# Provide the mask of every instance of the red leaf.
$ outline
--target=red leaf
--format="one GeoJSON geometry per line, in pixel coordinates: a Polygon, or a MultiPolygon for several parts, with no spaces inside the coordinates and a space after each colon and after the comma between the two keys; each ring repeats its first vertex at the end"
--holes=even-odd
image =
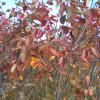
{"type": "Polygon", "coordinates": [[[18,72],[22,72],[24,69],[24,64],[21,62],[20,61],[17,65],[17,68],[16,68],[18,72]]]}
{"type": "Polygon", "coordinates": [[[62,16],[64,12],[66,9],[66,8],[64,3],[61,3],[59,11],[59,14],[62,16]]]}
{"type": "Polygon", "coordinates": [[[39,30],[38,29],[38,34],[37,32],[38,38],[41,38],[43,35],[43,31],[39,30]]]}
{"type": "Polygon", "coordinates": [[[46,20],[42,20],[41,23],[42,27],[44,27],[46,25],[47,21],[46,20]]]}
{"type": "Polygon", "coordinates": [[[53,5],[53,4],[52,0],[48,0],[47,3],[47,4],[52,5],[53,5]]]}
{"type": "Polygon", "coordinates": [[[21,20],[24,16],[24,14],[19,14],[18,16],[21,20]]]}
{"type": "Polygon", "coordinates": [[[51,73],[54,69],[52,66],[49,66],[48,69],[51,73]]]}
{"type": "Polygon", "coordinates": [[[88,49],[84,49],[82,53],[81,58],[84,62],[88,63],[89,57],[89,53],[88,49]]]}
{"type": "Polygon", "coordinates": [[[92,24],[92,20],[93,20],[90,16],[87,21],[90,26],[92,24]]]}
{"type": "Polygon", "coordinates": [[[55,0],[57,4],[60,4],[61,2],[61,0],[55,0]]]}
{"type": "Polygon", "coordinates": [[[48,25],[46,25],[45,28],[45,30],[48,30],[46,31],[50,30],[50,26],[48,25]]]}
{"type": "Polygon", "coordinates": [[[52,42],[62,42],[62,39],[53,39],[52,42]]]}
{"type": "Polygon", "coordinates": [[[67,34],[69,30],[67,26],[61,26],[61,28],[63,32],[63,34],[67,34]]]}
{"type": "Polygon", "coordinates": [[[82,0],[84,1],[83,4],[85,7],[86,5],[87,0],[82,0]]]}
{"type": "Polygon", "coordinates": [[[23,10],[26,11],[27,9],[27,7],[24,3],[23,10]]]}
{"type": "Polygon", "coordinates": [[[32,36],[33,40],[37,35],[38,29],[33,27],[32,30],[33,28],[32,36]]]}
{"type": "Polygon", "coordinates": [[[100,57],[100,54],[98,50],[96,49],[98,48],[92,47],[91,48],[91,49],[93,53],[96,57],[100,57]]]}
{"type": "Polygon", "coordinates": [[[52,54],[55,56],[60,57],[61,55],[59,52],[52,48],[53,49],[50,49],[52,54]]]}
{"type": "Polygon", "coordinates": [[[65,63],[64,57],[60,57],[59,62],[60,67],[64,67],[65,63]]]}
{"type": "Polygon", "coordinates": [[[2,22],[3,26],[4,25],[8,24],[8,19],[4,19],[2,22]]]}
{"type": "Polygon", "coordinates": [[[0,16],[2,16],[2,12],[0,10],[0,16]]]}

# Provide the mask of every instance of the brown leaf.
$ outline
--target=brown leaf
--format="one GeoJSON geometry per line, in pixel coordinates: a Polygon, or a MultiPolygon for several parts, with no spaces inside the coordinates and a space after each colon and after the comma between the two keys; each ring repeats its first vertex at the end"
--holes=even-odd
{"type": "Polygon", "coordinates": [[[32,44],[32,37],[27,37],[25,40],[25,46],[27,49],[31,48],[32,44]]]}
{"type": "Polygon", "coordinates": [[[26,51],[25,47],[22,47],[22,49],[20,55],[20,59],[24,64],[26,60],[26,51]]]}

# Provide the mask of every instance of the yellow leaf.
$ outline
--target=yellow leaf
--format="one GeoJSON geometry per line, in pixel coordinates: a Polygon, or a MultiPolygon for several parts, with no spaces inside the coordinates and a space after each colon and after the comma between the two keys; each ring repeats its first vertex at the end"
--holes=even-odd
{"type": "Polygon", "coordinates": [[[31,57],[31,61],[30,64],[33,68],[36,64],[40,59],[37,57],[31,57]]]}
{"type": "Polygon", "coordinates": [[[17,64],[13,64],[11,70],[12,74],[14,72],[17,66],[17,64]]]}
{"type": "Polygon", "coordinates": [[[39,61],[39,58],[37,57],[31,57],[31,60],[35,62],[35,61],[39,61]]]}
{"type": "Polygon", "coordinates": [[[25,80],[24,79],[24,78],[21,74],[19,77],[20,82],[21,81],[25,80]]]}
{"type": "Polygon", "coordinates": [[[76,65],[74,64],[72,64],[72,68],[76,68],[76,65]]]}
{"type": "Polygon", "coordinates": [[[55,56],[51,56],[49,59],[49,61],[51,61],[55,59],[55,56]]]}

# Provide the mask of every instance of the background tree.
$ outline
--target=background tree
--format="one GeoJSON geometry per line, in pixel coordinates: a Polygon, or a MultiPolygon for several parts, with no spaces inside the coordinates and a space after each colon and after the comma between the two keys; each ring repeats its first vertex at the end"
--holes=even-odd
{"type": "MultiPolygon", "coordinates": [[[[100,31],[100,1],[96,2],[96,8],[87,8],[87,0],[69,0],[63,1],[59,0],[55,0],[57,5],[59,8],[59,15],[54,14],[50,14],[51,10],[45,3],[38,0],[34,0],[30,3],[23,0],[23,2],[17,0],[17,8],[13,8],[6,11],[10,13],[9,18],[6,18],[5,14],[6,13],[2,12],[2,8],[1,6],[0,16],[0,71],[1,76],[0,87],[1,98],[5,100],[5,99],[12,100],[65,100],[80,100],[84,99],[89,100],[99,100],[100,96],[100,91],[99,87],[100,75],[99,76],[100,68],[100,35],[99,37],[100,31]]],[[[53,0],[47,0],[47,4],[51,6],[53,5],[53,0]]],[[[2,2],[2,7],[6,3],[2,2]]]]}

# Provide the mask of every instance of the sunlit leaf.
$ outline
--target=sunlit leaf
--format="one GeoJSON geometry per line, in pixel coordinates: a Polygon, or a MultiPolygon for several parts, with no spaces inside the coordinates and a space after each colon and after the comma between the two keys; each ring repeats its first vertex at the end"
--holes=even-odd
{"type": "Polygon", "coordinates": [[[12,74],[16,69],[17,65],[16,63],[12,65],[11,70],[12,74]]]}
{"type": "Polygon", "coordinates": [[[36,67],[37,65],[37,63],[40,59],[37,57],[33,57],[35,56],[31,57],[31,61],[30,64],[32,67],[36,67]]]}
{"type": "Polygon", "coordinates": [[[94,93],[94,91],[93,87],[89,87],[88,92],[91,97],[94,93]]]}
{"type": "Polygon", "coordinates": [[[72,68],[76,68],[76,65],[74,64],[72,64],[72,68]]]}
{"type": "Polygon", "coordinates": [[[55,56],[51,56],[49,59],[49,61],[51,61],[55,59],[55,56]]]}
{"type": "Polygon", "coordinates": [[[21,81],[25,80],[24,79],[24,78],[21,74],[19,77],[20,82],[21,81]]]}

